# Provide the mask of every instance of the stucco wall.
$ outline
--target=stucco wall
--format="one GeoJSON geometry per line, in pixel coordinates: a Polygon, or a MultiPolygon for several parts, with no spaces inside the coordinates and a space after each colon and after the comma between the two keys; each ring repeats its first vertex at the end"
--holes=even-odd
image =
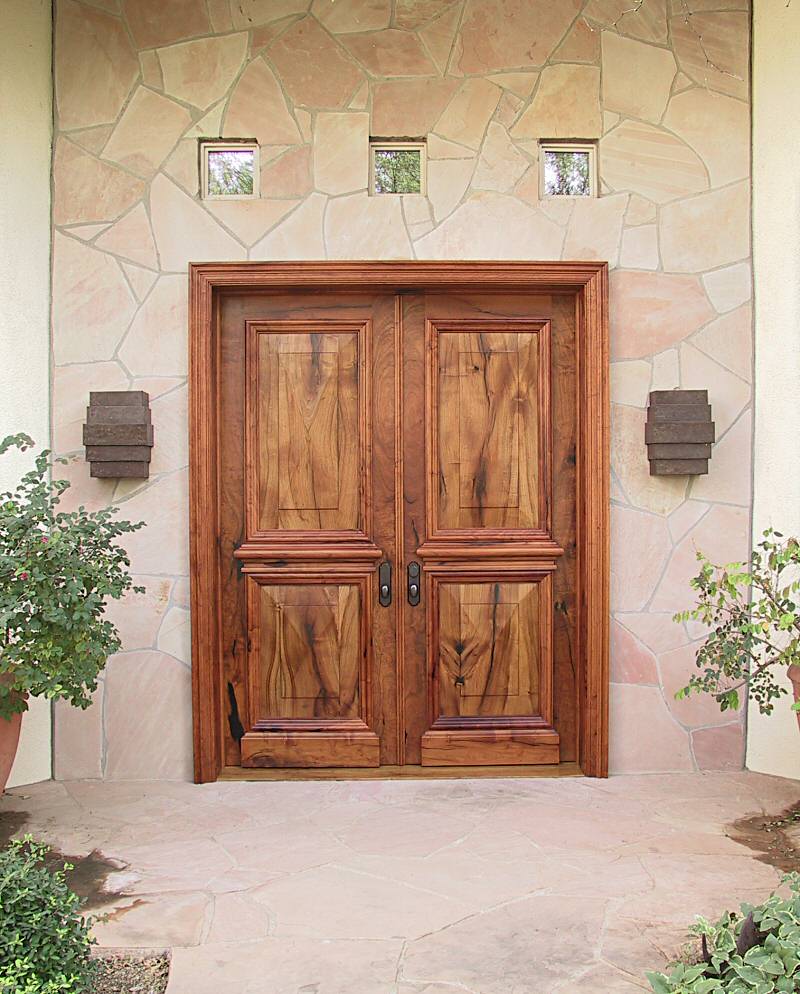
{"type": "MultiPolygon", "coordinates": [[[[800,171],[796,158],[800,143],[800,123],[794,98],[800,71],[800,6],[780,0],[758,0],[754,7],[753,50],[753,228],[755,307],[755,361],[756,391],[753,533],[756,538],[770,525],[787,534],[800,534],[800,447],[796,430],[800,416],[800,352],[797,347],[800,319],[800,171]]],[[[754,770],[800,778],[800,739],[796,718],[788,706],[791,696],[778,703],[774,715],[765,717],[752,705],[748,717],[747,766],[754,770]]],[[[784,682],[791,695],[789,680],[784,682]]]]}
{"type": "Polygon", "coordinates": [[[635,14],[627,0],[280,0],[123,1],[118,5],[58,0],[56,82],[59,134],[55,165],[54,434],[60,452],[80,451],[80,424],[89,389],[132,387],[150,390],[157,442],[148,484],[92,482],[82,461],[73,465],[74,499],[98,507],[113,499],[149,527],[129,541],[135,570],[149,591],[117,612],[127,649],[110,663],[95,708],[86,714],[58,711],[57,776],[188,777],[191,770],[186,461],[186,269],[188,260],[319,258],[601,258],[611,265],[613,440],[613,593],[611,761],[613,771],[739,768],[743,757],[743,723],[702,700],[676,703],[673,695],[693,667],[695,632],[672,624],[671,613],[689,604],[695,545],[726,561],[747,554],[750,517],[749,13],[742,1],[691,0],[688,24],[681,4],[647,0],[635,14]],[[643,440],[647,391],[677,386],[709,388],[719,437],[709,475],[693,480],[650,478],[643,440]],[[264,159],[258,203],[202,204],[197,199],[197,136],[258,137],[264,159]],[[537,138],[600,138],[600,199],[538,201],[537,138]],[[429,197],[370,198],[366,194],[368,135],[429,136],[429,197]]]}
{"type": "MultiPolygon", "coordinates": [[[[24,430],[44,447],[49,441],[50,171],[52,127],[51,8],[49,0],[2,0],[0,7],[0,185],[0,381],[0,437],[24,430]]],[[[51,709],[48,701],[32,700],[23,721],[20,745],[9,783],[16,785],[49,778],[51,769],[51,709]]],[[[11,487],[31,462],[27,456],[7,454],[0,463],[0,489],[11,487]]]]}

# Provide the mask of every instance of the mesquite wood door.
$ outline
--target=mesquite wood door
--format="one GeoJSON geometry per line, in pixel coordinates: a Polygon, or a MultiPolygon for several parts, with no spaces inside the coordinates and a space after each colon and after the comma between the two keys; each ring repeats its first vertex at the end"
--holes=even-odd
{"type": "Polygon", "coordinates": [[[578,425],[575,294],[417,290],[282,290],[220,297],[218,356],[218,465],[220,608],[224,764],[248,767],[498,766],[574,761],[578,753],[576,518],[575,454],[578,425]]]}

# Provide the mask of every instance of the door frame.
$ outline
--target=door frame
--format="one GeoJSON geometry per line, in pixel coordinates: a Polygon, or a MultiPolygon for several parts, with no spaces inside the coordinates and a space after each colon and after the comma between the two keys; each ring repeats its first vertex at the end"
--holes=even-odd
{"type": "Polygon", "coordinates": [[[196,263],[189,265],[189,471],[193,726],[194,730],[194,776],[197,783],[216,781],[223,768],[224,713],[218,614],[221,594],[218,548],[217,454],[218,450],[218,304],[220,293],[275,290],[418,290],[563,293],[575,294],[579,425],[576,458],[577,525],[578,681],[579,764],[584,776],[608,776],[610,455],[608,295],[608,265],[604,262],[379,261],[353,262],[266,262],[196,263]]]}

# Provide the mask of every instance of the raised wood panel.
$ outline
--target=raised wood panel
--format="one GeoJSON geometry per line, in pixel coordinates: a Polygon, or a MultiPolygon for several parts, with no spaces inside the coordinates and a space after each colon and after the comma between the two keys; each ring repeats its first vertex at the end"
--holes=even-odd
{"type": "Polygon", "coordinates": [[[250,677],[255,711],[252,716],[251,727],[279,718],[346,718],[358,716],[360,687],[360,594],[356,585],[304,585],[262,584],[249,577],[253,615],[258,621],[251,633],[250,677]]]}
{"type": "Polygon", "coordinates": [[[560,754],[558,733],[551,729],[495,729],[486,731],[460,730],[432,730],[425,733],[422,742],[422,767],[440,766],[447,767],[459,767],[467,765],[533,765],[559,763],[560,754]]]}
{"type": "Polygon", "coordinates": [[[355,728],[351,730],[325,731],[303,731],[247,734],[242,742],[242,767],[260,769],[266,768],[307,769],[332,767],[351,768],[378,767],[380,762],[380,742],[377,735],[367,729],[355,728]]]}
{"type": "Polygon", "coordinates": [[[367,458],[370,419],[368,415],[368,379],[365,370],[370,334],[369,322],[358,325],[344,322],[295,321],[251,322],[248,327],[247,460],[248,523],[249,541],[275,533],[365,532],[370,473],[367,458]]]}
{"type": "Polygon", "coordinates": [[[469,529],[547,531],[550,488],[549,465],[550,429],[550,327],[548,321],[490,321],[472,319],[454,323],[429,321],[430,381],[427,402],[430,435],[429,458],[431,536],[469,529]]]}
{"type": "Polygon", "coordinates": [[[433,724],[461,719],[477,719],[488,727],[494,718],[523,719],[537,718],[548,724],[552,722],[552,563],[550,571],[531,578],[531,567],[517,567],[521,575],[517,580],[512,569],[487,574],[484,580],[476,573],[462,580],[453,569],[451,576],[437,565],[437,575],[430,577],[429,590],[432,719],[433,724]]]}

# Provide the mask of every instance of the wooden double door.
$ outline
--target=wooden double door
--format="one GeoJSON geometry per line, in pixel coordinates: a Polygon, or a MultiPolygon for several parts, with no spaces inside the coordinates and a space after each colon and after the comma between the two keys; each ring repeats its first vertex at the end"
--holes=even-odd
{"type": "Polygon", "coordinates": [[[575,293],[459,286],[315,286],[311,288],[284,286],[223,292],[217,300],[214,369],[215,493],[192,516],[214,519],[216,587],[215,666],[220,766],[254,768],[474,767],[564,763],[579,760],[586,690],[585,621],[582,617],[580,479],[578,453],[581,444],[580,299],[575,293]]]}

